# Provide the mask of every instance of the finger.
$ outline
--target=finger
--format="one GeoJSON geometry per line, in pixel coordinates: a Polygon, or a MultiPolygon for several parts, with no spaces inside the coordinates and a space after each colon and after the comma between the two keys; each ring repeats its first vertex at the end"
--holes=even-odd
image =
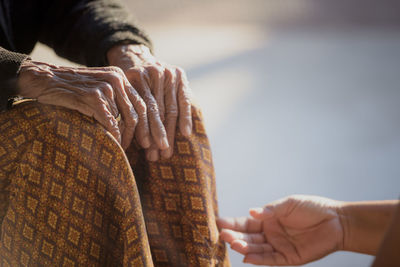
{"type": "Polygon", "coordinates": [[[136,131],[136,138],[141,146],[144,148],[149,148],[151,144],[150,132],[147,113],[147,109],[146,105],[144,101],[133,87],[130,84],[126,87],[128,88],[127,92],[130,100],[138,114],[139,118],[139,119],[136,131]]]}
{"type": "Polygon", "coordinates": [[[165,118],[164,123],[167,135],[168,142],[169,144],[169,148],[161,151],[161,156],[164,158],[170,158],[173,153],[175,135],[178,113],[178,108],[176,91],[177,89],[176,80],[171,71],[167,69],[165,71],[165,101],[166,107],[165,118]]]}
{"type": "Polygon", "coordinates": [[[220,238],[226,242],[231,243],[235,240],[242,240],[248,243],[260,244],[265,242],[264,234],[260,233],[253,233],[249,234],[235,231],[227,229],[223,229],[220,234],[220,238]]]}
{"type": "Polygon", "coordinates": [[[147,160],[151,161],[153,162],[158,160],[159,158],[159,151],[156,145],[154,144],[152,144],[150,148],[146,149],[146,156],[147,160]]]}
{"type": "Polygon", "coordinates": [[[234,240],[231,244],[231,248],[236,251],[242,254],[255,253],[272,252],[274,251],[272,246],[271,245],[266,243],[256,244],[249,243],[245,241],[241,240],[234,240]]]}
{"type": "Polygon", "coordinates": [[[192,131],[192,119],[191,108],[190,91],[186,77],[186,76],[182,70],[178,68],[177,71],[177,78],[179,82],[178,91],[179,116],[179,127],[181,132],[184,136],[188,137],[191,135],[192,131]]]}
{"type": "MultiPolygon", "coordinates": [[[[147,109],[149,122],[151,133],[153,140],[157,145],[159,149],[163,150],[168,148],[169,146],[168,142],[165,128],[160,118],[158,106],[152,94],[148,93],[144,96],[144,100],[147,106],[147,109]]],[[[146,84],[143,86],[148,87],[146,84]]],[[[151,89],[146,90],[149,92],[150,90],[151,89]]]]}
{"type": "Polygon", "coordinates": [[[252,217],[259,220],[266,220],[272,218],[274,214],[273,215],[273,211],[270,208],[266,207],[262,208],[254,208],[250,209],[250,212],[249,212],[252,217]]]}
{"type": "Polygon", "coordinates": [[[261,232],[262,230],[262,221],[254,219],[255,218],[243,217],[232,218],[226,217],[228,218],[219,218],[217,219],[217,223],[218,227],[223,228],[229,229],[241,232],[254,233],[261,232]]]}
{"type": "Polygon", "coordinates": [[[125,150],[129,146],[132,140],[134,135],[135,129],[138,123],[138,115],[135,110],[131,102],[126,93],[131,86],[127,80],[123,72],[118,70],[113,70],[108,73],[104,78],[111,84],[114,90],[116,98],[116,103],[121,114],[122,119],[124,127],[124,131],[122,134],[122,146],[125,150]]]}
{"type": "Polygon", "coordinates": [[[115,118],[107,109],[106,105],[104,104],[103,104],[94,109],[93,118],[99,122],[101,124],[115,137],[117,141],[121,144],[121,134],[119,130],[118,123],[115,118]]]}
{"type": "Polygon", "coordinates": [[[162,122],[163,120],[164,122],[165,115],[164,94],[164,70],[159,66],[151,65],[145,68],[148,73],[148,79],[149,79],[148,83],[150,87],[152,93],[157,103],[160,117],[162,122]]]}
{"type": "Polygon", "coordinates": [[[150,132],[153,141],[157,144],[158,148],[162,149],[166,149],[169,147],[165,129],[160,117],[159,110],[157,103],[148,85],[149,79],[143,69],[132,68],[126,72],[130,81],[134,84],[136,89],[140,92],[140,95],[143,99],[146,105],[147,111],[147,116],[149,124],[150,132]]]}
{"type": "Polygon", "coordinates": [[[256,208],[250,209],[250,215],[254,218],[261,220],[266,220],[274,218],[279,218],[287,216],[295,209],[299,202],[299,199],[298,199],[294,197],[286,197],[269,203],[262,208],[256,208]]]}
{"type": "Polygon", "coordinates": [[[243,262],[248,263],[250,263],[256,265],[288,265],[288,263],[285,258],[281,253],[277,252],[265,252],[263,253],[250,253],[246,255],[243,261],[243,262]]]}

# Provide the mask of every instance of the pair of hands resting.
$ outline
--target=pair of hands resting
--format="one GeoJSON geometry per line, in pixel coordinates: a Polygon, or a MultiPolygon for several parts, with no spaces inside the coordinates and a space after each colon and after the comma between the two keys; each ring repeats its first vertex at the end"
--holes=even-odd
{"type": "Polygon", "coordinates": [[[101,124],[119,141],[125,150],[135,138],[142,147],[146,149],[146,156],[148,160],[155,161],[159,159],[160,153],[163,158],[168,158],[172,156],[176,124],[184,136],[190,136],[192,129],[190,91],[185,73],[182,69],[162,63],[151,54],[148,48],[142,45],[118,45],[108,50],[107,57],[110,67],[89,68],[61,67],[41,62],[27,60],[22,63],[18,80],[19,94],[24,97],[36,99],[42,103],[61,106],[78,111],[97,120],[101,124]],[[121,116],[119,122],[117,116],[121,116]]]}
{"type": "Polygon", "coordinates": [[[295,195],[271,203],[262,208],[249,209],[251,217],[229,218],[218,218],[217,223],[221,229],[220,238],[229,243],[232,249],[244,255],[244,262],[259,265],[270,265],[279,266],[304,264],[321,258],[335,251],[344,250],[376,255],[387,228],[399,202],[399,200],[354,202],[344,202],[316,196],[295,195]]]}

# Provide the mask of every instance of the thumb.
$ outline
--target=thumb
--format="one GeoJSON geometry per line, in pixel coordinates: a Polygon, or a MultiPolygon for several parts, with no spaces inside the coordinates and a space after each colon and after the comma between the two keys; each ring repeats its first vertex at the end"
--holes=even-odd
{"type": "Polygon", "coordinates": [[[250,215],[254,218],[260,220],[264,220],[272,218],[274,215],[274,214],[273,210],[268,207],[261,208],[259,207],[257,208],[251,208],[249,211],[250,215]]]}

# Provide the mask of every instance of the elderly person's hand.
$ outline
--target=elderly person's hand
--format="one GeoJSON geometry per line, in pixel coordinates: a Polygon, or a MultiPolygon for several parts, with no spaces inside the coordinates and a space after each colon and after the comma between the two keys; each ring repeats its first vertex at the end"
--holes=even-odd
{"type": "Polygon", "coordinates": [[[119,67],[86,68],[61,67],[34,61],[27,60],[22,63],[19,74],[17,83],[20,95],[24,97],[37,99],[41,103],[56,105],[61,106],[78,111],[97,120],[101,124],[119,141],[125,150],[131,144],[136,127],[136,136],[140,136],[139,140],[142,147],[150,147],[150,141],[147,121],[146,106],[143,100],[131,85],[123,72],[119,67]],[[121,120],[118,124],[117,117],[121,114],[121,120]]]}
{"type": "Polygon", "coordinates": [[[251,218],[221,218],[217,220],[218,226],[223,229],[220,234],[221,239],[229,243],[233,249],[244,255],[245,255],[244,262],[259,265],[300,265],[320,258],[332,252],[343,249],[344,235],[344,231],[341,220],[339,216],[341,206],[341,202],[321,197],[307,196],[293,196],[269,204],[262,208],[250,209],[251,218]]]}
{"type": "MultiPolygon", "coordinates": [[[[162,158],[168,158],[172,156],[176,126],[178,121],[180,132],[185,136],[190,136],[192,131],[192,121],[191,108],[190,91],[185,73],[182,69],[168,65],[159,61],[151,54],[149,49],[143,45],[128,45],[116,45],[108,51],[107,58],[110,65],[119,67],[124,71],[126,76],[131,83],[146,103],[148,119],[153,142],[150,148],[146,150],[147,159],[153,161],[158,160],[160,148],[162,158]]],[[[138,131],[136,137],[139,141],[141,138],[138,131]]]]}

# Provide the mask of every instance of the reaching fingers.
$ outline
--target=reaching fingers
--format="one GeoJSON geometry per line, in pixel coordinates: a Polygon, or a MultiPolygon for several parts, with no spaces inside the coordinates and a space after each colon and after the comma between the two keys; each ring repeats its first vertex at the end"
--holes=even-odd
{"type": "Polygon", "coordinates": [[[277,219],[288,216],[298,205],[300,201],[297,197],[293,196],[283,198],[270,203],[269,203],[262,208],[254,208],[250,209],[250,215],[254,218],[260,220],[264,220],[277,219]]]}
{"type": "Polygon", "coordinates": [[[230,244],[232,249],[244,255],[251,253],[256,253],[273,252],[274,250],[272,246],[270,244],[266,243],[257,244],[249,243],[243,240],[235,240],[231,243],[230,244]]]}
{"type": "Polygon", "coordinates": [[[219,218],[217,219],[217,223],[218,227],[223,228],[230,229],[236,231],[250,233],[258,233],[262,231],[262,221],[251,218],[245,217],[231,218],[227,217],[229,218],[219,218]]]}
{"type": "Polygon", "coordinates": [[[178,93],[179,115],[179,127],[182,134],[187,137],[191,136],[192,130],[192,120],[191,107],[190,90],[186,76],[183,70],[177,67],[177,77],[180,82],[178,88],[178,93]]]}
{"type": "Polygon", "coordinates": [[[245,255],[243,262],[248,263],[250,263],[256,265],[275,265],[279,266],[284,265],[288,265],[288,263],[285,257],[285,256],[278,252],[272,251],[274,252],[271,252],[251,253],[245,255]]]}
{"type": "Polygon", "coordinates": [[[164,158],[168,158],[172,156],[173,152],[174,143],[176,127],[178,114],[178,108],[176,91],[177,91],[176,77],[168,68],[165,71],[165,86],[164,84],[165,90],[165,118],[164,123],[167,135],[168,142],[169,144],[169,148],[161,151],[161,156],[164,158]]]}
{"type": "Polygon", "coordinates": [[[260,220],[266,220],[272,218],[273,218],[273,212],[270,208],[266,206],[267,207],[261,208],[254,208],[250,209],[250,215],[254,218],[260,220]]]}
{"type": "Polygon", "coordinates": [[[248,234],[248,233],[239,232],[227,229],[223,229],[220,234],[220,238],[225,241],[229,243],[231,243],[236,240],[242,240],[248,243],[252,243],[259,244],[266,242],[265,238],[263,233],[252,233],[248,234]]]}

